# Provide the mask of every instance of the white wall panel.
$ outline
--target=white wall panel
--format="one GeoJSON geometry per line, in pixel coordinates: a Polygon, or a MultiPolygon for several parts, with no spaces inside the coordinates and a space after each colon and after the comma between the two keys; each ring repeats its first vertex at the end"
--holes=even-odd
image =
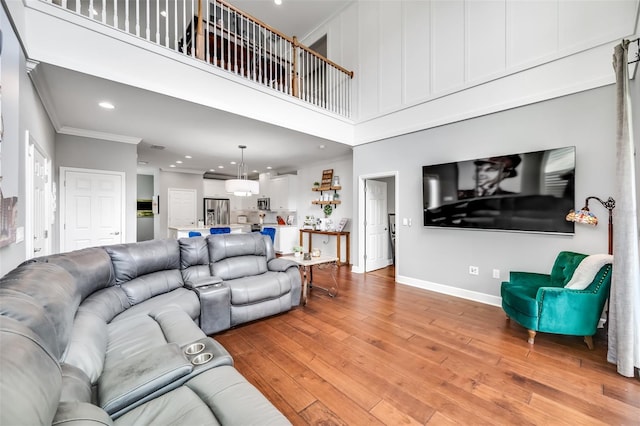
{"type": "Polygon", "coordinates": [[[464,80],[464,43],[465,39],[464,18],[464,0],[432,0],[431,21],[432,60],[431,61],[433,94],[436,94],[453,90],[462,87],[464,80]]]}
{"type": "Polygon", "coordinates": [[[379,32],[379,7],[377,2],[362,2],[359,6],[359,34],[358,38],[359,52],[359,66],[358,81],[359,93],[360,117],[370,117],[378,113],[378,101],[379,95],[378,90],[379,62],[378,58],[379,52],[378,46],[379,32]]]}
{"type": "Polygon", "coordinates": [[[506,14],[505,10],[506,6],[505,0],[479,0],[466,3],[466,76],[465,81],[475,81],[495,75],[500,72],[504,72],[505,66],[505,54],[506,40],[505,36],[506,14]]]}
{"type": "Polygon", "coordinates": [[[338,41],[343,44],[342,49],[342,55],[341,62],[337,62],[347,69],[354,71],[354,78],[351,85],[352,113],[352,117],[356,117],[360,116],[358,100],[360,96],[357,84],[361,77],[361,73],[358,69],[358,62],[359,58],[358,47],[358,31],[359,26],[358,19],[358,3],[354,3],[343,12],[340,17],[342,28],[342,39],[338,41]]]}
{"type": "Polygon", "coordinates": [[[380,72],[379,79],[379,106],[380,112],[392,111],[400,107],[402,99],[401,95],[402,89],[401,79],[402,73],[402,33],[397,29],[402,28],[402,5],[400,1],[386,1],[380,3],[379,24],[380,31],[379,46],[379,68],[380,72]]]}
{"type": "Polygon", "coordinates": [[[621,31],[624,27],[623,22],[631,22],[628,18],[636,15],[637,1],[631,0],[592,0],[588,1],[560,1],[558,6],[559,20],[559,49],[564,50],[576,50],[591,47],[596,44],[629,34],[633,31],[633,26],[629,25],[622,34],[621,31]]]}
{"type": "Polygon", "coordinates": [[[557,1],[524,0],[515,2],[507,1],[507,67],[515,67],[535,62],[548,57],[557,51],[558,43],[558,6],[557,1]]]}
{"type": "Polygon", "coordinates": [[[342,38],[335,41],[342,44],[342,53],[341,62],[338,63],[347,69],[353,70],[357,67],[358,55],[358,46],[356,42],[358,39],[358,4],[355,3],[345,10],[341,16],[341,24],[342,38]]]}
{"type": "Polygon", "coordinates": [[[412,103],[426,98],[430,93],[430,25],[430,2],[410,0],[403,3],[403,24],[402,28],[403,40],[403,89],[404,103],[412,103]]]}

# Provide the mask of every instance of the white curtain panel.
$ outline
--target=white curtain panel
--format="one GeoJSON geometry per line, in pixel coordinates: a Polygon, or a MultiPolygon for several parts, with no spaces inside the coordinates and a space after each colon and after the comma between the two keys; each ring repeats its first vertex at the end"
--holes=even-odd
{"type": "Polygon", "coordinates": [[[640,368],[640,267],[636,189],[635,152],[632,125],[631,99],[629,91],[628,60],[628,41],[624,40],[621,44],[615,47],[613,60],[617,78],[616,89],[617,94],[616,183],[616,201],[614,233],[614,256],[610,305],[610,311],[608,335],[608,361],[617,365],[618,374],[628,377],[634,377],[634,368],[640,368]]]}

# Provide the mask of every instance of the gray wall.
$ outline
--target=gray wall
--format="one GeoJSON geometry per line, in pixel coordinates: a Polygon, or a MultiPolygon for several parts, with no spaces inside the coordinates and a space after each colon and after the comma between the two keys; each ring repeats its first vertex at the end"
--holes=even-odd
{"type": "MultiPolygon", "coordinates": [[[[125,172],[125,242],[136,242],[136,208],[137,186],[137,149],[136,145],[68,135],[58,134],[56,140],[56,158],[54,175],[59,182],[59,167],[68,167],[121,172],[125,172]]],[[[55,226],[56,231],[59,239],[59,226],[55,226]]]]}
{"type": "MultiPolygon", "coordinates": [[[[413,226],[397,226],[398,243],[396,255],[398,280],[418,285],[440,284],[460,289],[498,296],[501,280],[492,278],[492,269],[500,269],[503,278],[512,270],[548,272],[558,251],[565,250],[592,253],[607,252],[607,226],[599,226],[595,228],[577,225],[574,236],[525,233],[427,228],[422,225],[422,191],[421,166],[518,152],[525,152],[570,145],[576,145],[576,206],[581,207],[586,196],[593,195],[606,198],[614,193],[615,129],[615,94],[613,86],[597,89],[386,140],[354,147],[354,186],[358,176],[397,170],[399,174],[399,203],[396,207],[398,224],[404,218],[411,218],[413,226]],[[468,275],[469,265],[479,266],[480,276],[468,275]]],[[[352,229],[355,254],[359,252],[357,229],[352,229]]],[[[606,221],[606,210],[594,205],[593,210],[606,221]]]]}
{"type": "MultiPolygon", "coordinates": [[[[25,172],[25,131],[29,130],[31,136],[50,159],[54,158],[53,148],[55,136],[54,130],[26,71],[26,58],[5,12],[4,7],[0,7],[0,26],[3,36],[3,43],[1,59],[2,113],[4,128],[1,150],[1,173],[3,178],[1,184],[4,197],[18,196],[18,205],[17,226],[25,227],[25,201],[26,193],[24,176],[25,172]]],[[[26,259],[26,250],[24,241],[0,248],[0,277],[26,259]]]]}

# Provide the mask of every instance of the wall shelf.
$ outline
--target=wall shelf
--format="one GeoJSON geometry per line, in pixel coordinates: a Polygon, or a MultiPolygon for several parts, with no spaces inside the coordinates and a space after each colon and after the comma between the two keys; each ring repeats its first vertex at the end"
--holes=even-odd
{"type": "Polygon", "coordinates": [[[327,205],[331,204],[333,205],[337,205],[341,204],[341,201],[339,200],[325,201],[314,200],[313,199],[312,204],[317,205],[327,205]]]}
{"type": "Polygon", "coordinates": [[[331,190],[335,191],[343,189],[340,187],[342,186],[328,186],[322,187],[322,186],[320,187],[314,187],[313,186],[312,191],[317,191],[321,192],[326,191],[331,191],[331,190]]]}

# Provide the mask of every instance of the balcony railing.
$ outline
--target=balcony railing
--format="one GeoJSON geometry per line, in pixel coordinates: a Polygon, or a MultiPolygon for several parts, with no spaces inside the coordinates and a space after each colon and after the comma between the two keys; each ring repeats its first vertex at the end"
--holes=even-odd
{"type": "Polygon", "coordinates": [[[347,118],[351,117],[351,82],[354,73],[345,69],[298,42],[296,38],[287,36],[255,18],[220,0],[42,0],[123,31],[191,57],[205,61],[219,68],[347,118]]]}

